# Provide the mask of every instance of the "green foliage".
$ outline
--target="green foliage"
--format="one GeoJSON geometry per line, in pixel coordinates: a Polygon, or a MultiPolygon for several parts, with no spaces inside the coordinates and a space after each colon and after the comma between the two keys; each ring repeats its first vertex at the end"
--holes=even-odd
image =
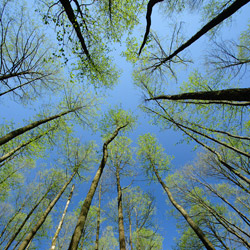
{"type": "Polygon", "coordinates": [[[121,108],[117,106],[105,113],[103,118],[99,123],[99,127],[102,133],[102,138],[103,136],[104,140],[109,137],[111,133],[113,133],[116,128],[125,126],[122,130],[122,133],[131,131],[135,126],[137,118],[133,115],[131,111],[126,111],[121,108]]]}
{"type": "Polygon", "coordinates": [[[154,165],[157,169],[159,173],[164,173],[169,170],[169,168],[171,157],[170,157],[165,153],[163,148],[158,142],[155,136],[149,133],[139,137],[138,143],[139,147],[138,154],[138,159],[140,160],[140,164],[144,172],[149,179],[149,180],[153,179],[154,181],[156,178],[153,169],[154,165]]]}
{"type": "Polygon", "coordinates": [[[72,35],[76,31],[72,30],[72,25],[69,21],[65,13],[58,15],[62,10],[61,3],[54,4],[50,1],[43,2],[39,9],[46,24],[53,23],[56,27],[57,35],[57,39],[59,43],[60,49],[55,55],[64,57],[66,62],[70,59],[72,53],[78,57],[77,65],[71,64],[72,68],[79,70],[78,76],[84,80],[87,80],[96,87],[106,86],[107,87],[112,87],[117,80],[119,74],[112,62],[112,57],[110,57],[109,52],[114,49],[114,44],[120,42],[127,31],[129,33],[139,21],[139,14],[145,9],[145,2],[125,1],[110,1],[106,0],[101,2],[94,2],[88,6],[88,5],[81,6],[81,14],[72,3],[72,6],[77,20],[80,26],[81,33],[86,41],[87,46],[92,62],[92,64],[82,52],[81,46],[78,38],[72,35]],[[71,49],[67,50],[64,45],[64,41],[68,41],[71,49]],[[47,12],[43,10],[50,10],[47,12]]]}
{"type": "Polygon", "coordinates": [[[150,229],[142,228],[139,233],[139,238],[137,241],[137,232],[134,232],[133,237],[133,241],[136,247],[136,249],[143,249],[148,250],[152,249],[159,250],[163,249],[163,237],[159,234],[150,229]]]}
{"type": "Polygon", "coordinates": [[[108,226],[104,231],[100,239],[99,244],[99,249],[108,250],[116,250],[118,246],[119,245],[117,240],[114,234],[112,226],[108,226]]]}
{"type": "Polygon", "coordinates": [[[250,42],[250,25],[249,23],[247,29],[243,32],[242,33],[240,37],[240,43],[238,47],[238,56],[241,61],[245,61],[243,60],[249,61],[250,59],[250,52],[249,48],[250,42]]]}

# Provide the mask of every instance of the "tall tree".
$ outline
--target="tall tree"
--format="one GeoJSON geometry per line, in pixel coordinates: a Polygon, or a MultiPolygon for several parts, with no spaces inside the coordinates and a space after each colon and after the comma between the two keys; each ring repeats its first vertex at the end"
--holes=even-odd
{"type": "Polygon", "coordinates": [[[141,160],[142,164],[145,168],[145,172],[152,176],[152,173],[150,173],[150,168],[152,172],[153,171],[157,179],[161,185],[164,190],[167,194],[170,201],[173,205],[182,215],[185,219],[189,225],[191,227],[207,249],[214,250],[215,248],[200,228],[193,220],[182,206],[176,202],[168,186],[164,183],[159,174],[159,171],[163,171],[168,169],[169,159],[166,154],[165,155],[161,146],[157,144],[156,139],[151,134],[146,134],[140,138],[139,142],[140,148],[138,154],[141,160]]]}
{"type": "Polygon", "coordinates": [[[71,191],[66,204],[65,208],[63,212],[62,217],[59,223],[58,227],[52,240],[51,250],[55,249],[56,245],[56,241],[60,231],[62,227],[63,222],[68,208],[70,201],[72,197],[75,186],[73,183],[71,191]]]}
{"type": "Polygon", "coordinates": [[[133,165],[132,154],[132,150],[131,146],[130,146],[132,142],[129,138],[125,137],[119,137],[112,143],[109,149],[110,154],[108,166],[112,168],[112,170],[114,173],[116,181],[117,195],[117,199],[118,219],[119,241],[119,245],[121,250],[126,250],[125,232],[124,225],[123,202],[122,194],[121,177],[124,175],[131,175],[131,170],[127,169],[133,165]]]}
{"type": "Polygon", "coordinates": [[[82,232],[84,228],[85,223],[91,203],[97,187],[108,158],[108,146],[115,138],[118,135],[119,131],[125,128],[128,129],[133,126],[134,118],[132,118],[130,114],[125,111],[121,109],[116,110],[110,110],[103,121],[101,126],[103,126],[105,142],[104,142],[102,150],[103,153],[101,162],[98,168],[87,195],[82,206],[80,214],[78,218],[77,224],[72,237],[69,247],[69,249],[76,250],[78,246],[82,232]],[[110,129],[114,129],[113,133],[110,134],[110,129]]]}

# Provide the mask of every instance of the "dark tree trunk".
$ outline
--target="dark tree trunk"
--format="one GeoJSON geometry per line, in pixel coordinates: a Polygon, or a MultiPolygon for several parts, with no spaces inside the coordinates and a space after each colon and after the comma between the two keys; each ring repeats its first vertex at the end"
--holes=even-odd
{"type": "Polygon", "coordinates": [[[10,240],[8,242],[5,248],[5,250],[9,249],[9,248],[18,235],[20,231],[21,231],[28,220],[32,215],[35,210],[41,203],[47,195],[50,190],[50,187],[46,192],[33,207],[27,215],[26,217],[16,231],[12,236],[10,240]]]}
{"type": "Polygon", "coordinates": [[[45,135],[47,134],[55,128],[53,128],[49,130],[44,133],[41,134],[33,138],[26,142],[19,145],[7,153],[5,154],[1,157],[0,158],[0,162],[2,162],[8,159],[17,152],[21,149],[25,147],[31,143],[39,139],[45,135]]]}
{"type": "Polygon", "coordinates": [[[97,187],[102,174],[104,168],[106,164],[108,156],[108,152],[107,148],[109,143],[118,135],[119,130],[120,130],[128,125],[126,123],[126,125],[118,127],[116,129],[109,139],[104,143],[103,148],[103,157],[95,176],[93,180],[90,188],[86,198],[82,206],[82,208],[79,216],[78,219],[76,227],[72,236],[70,244],[68,249],[71,250],[77,250],[77,249],[80,239],[86,220],[91,203],[97,187]]]}
{"type": "Polygon", "coordinates": [[[56,115],[45,118],[38,121],[36,121],[25,126],[21,128],[15,130],[9,133],[1,138],[0,139],[0,146],[4,144],[18,136],[30,130],[34,129],[34,128],[39,126],[40,125],[56,119],[61,117],[65,115],[76,111],[80,109],[82,107],[78,107],[67,111],[62,112],[56,115]]]}
{"type": "Polygon", "coordinates": [[[213,100],[220,101],[239,101],[237,102],[245,101],[249,102],[250,100],[250,88],[236,88],[234,89],[229,89],[213,91],[209,91],[195,92],[185,93],[174,95],[162,95],[151,98],[147,100],[177,100],[175,101],[182,100],[205,100],[209,101],[213,100]]]}
{"type": "Polygon", "coordinates": [[[78,38],[79,39],[83,50],[89,60],[91,60],[90,55],[86,46],[86,44],[81,32],[80,27],[80,26],[77,21],[76,17],[72,8],[69,0],[60,0],[61,4],[62,4],[70,22],[72,23],[72,27],[74,28],[78,38]]]}
{"type": "Polygon", "coordinates": [[[95,250],[98,250],[99,248],[99,243],[100,227],[100,223],[101,207],[101,193],[102,181],[100,181],[99,188],[98,206],[97,215],[97,222],[96,237],[95,246],[95,250]]]}

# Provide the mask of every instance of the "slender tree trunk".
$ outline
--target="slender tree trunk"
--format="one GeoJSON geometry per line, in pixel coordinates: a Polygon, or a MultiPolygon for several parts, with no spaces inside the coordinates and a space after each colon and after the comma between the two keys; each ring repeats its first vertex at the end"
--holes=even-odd
{"type": "MultiPolygon", "coordinates": [[[[24,164],[23,166],[22,166],[19,168],[15,170],[3,179],[0,181],[0,185],[6,181],[8,179],[14,174],[20,170],[26,167],[24,164]]],[[[1,169],[1,164],[0,167],[1,169]]],[[[0,237],[1,239],[1,235],[0,237]]]]}
{"type": "Polygon", "coordinates": [[[139,50],[138,55],[140,56],[142,50],[146,43],[150,30],[151,22],[151,18],[152,12],[154,5],[158,3],[158,2],[162,2],[164,0],[149,0],[148,4],[147,5],[146,22],[147,20],[146,30],[144,36],[143,41],[139,50]]]}
{"type": "Polygon", "coordinates": [[[28,71],[25,71],[21,72],[7,74],[4,74],[0,76],[0,81],[6,80],[13,77],[16,77],[29,74],[29,72],[28,71]]]}
{"type": "Polygon", "coordinates": [[[28,220],[32,215],[35,210],[41,203],[47,195],[50,190],[50,188],[48,188],[48,190],[46,192],[33,207],[27,215],[26,217],[18,228],[16,232],[13,234],[11,238],[8,242],[4,249],[6,250],[9,249],[9,248],[20,232],[21,231],[28,220]]]}
{"type": "Polygon", "coordinates": [[[47,134],[55,128],[52,128],[50,129],[44,133],[41,134],[31,139],[26,142],[19,145],[7,153],[5,154],[1,157],[0,158],[0,162],[2,162],[8,159],[9,158],[18,151],[23,148],[35,141],[39,139],[45,135],[47,134]]]}
{"type": "Polygon", "coordinates": [[[131,215],[131,211],[128,211],[129,226],[129,239],[130,249],[133,250],[132,234],[132,226],[131,215]]]}
{"type": "Polygon", "coordinates": [[[169,189],[162,180],[158,173],[158,172],[153,163],[152,165],[153,169],[156,176],[159,182],[160,183],[167,194],[168,196],[170,201],[173,205],[182,215],[194,231],[198,237],[202,242],[206,248],[206,249],[211,250],[215,250],[214,246],[212,244],[207,238],[203,232],[200,228],[192,219],[188,214],[184,208],[176,202],[172,195],[172,194],[169,189]]]}
{"type": "Polygon", "coordinates": [[[210,214],[217,220],[219,224],[225,228],[226,230],[227,231],[238,238],[248,249],[250,249],[250,245],[249,241],[244,238],[243,238],[242,234],[245,234],[247,239],[249,239],[250,237],[250,235],[244,230],[243,230],[233,223],[227,220],[213,208],[207,204],[207,203],[200,199],[199,198],[199,202],[201,201],[204,208],[209,211],[210,214]]]}
{"type": "Polygon", "coordinates": [[[232,89],[228,89],[213,91],[205,91],[195,92],[183,93],[175,95],[162,95],[154,97],[146,100],[177,100],[175,101],[182,100],[205,100],[212,101],[210,100],[223,101],[250,101],[250,88],[236,88],[232,89]]]}
{"type": "Polygon", "coordinates": [[[116,174],[117,188],[118,198],[117,196],[118,206],[118,218],[119,236],[119,240],[120,250],[126,250],[125,236],[124,223],[123,217],[122,200],[122,191],[120,183],[120,180],[119,167],[116,168],[116,174]]]}
{"type": "Polygon", "coordinates": [[[56,246],[56,241],[60,231],[62,227],[63,222],[68,208],[70,202],[72,197],[75,186],[73,183],[72,188],[70,194],[66,203],[66,204],[62,217],[60,221],[57,229],[54,236],[52,241],[51,250],[54,250],[56,246]]]}
{"type": "Polygon", "coordinates": [[[34,129],[34,128],[39,126],[40,125],[56,119],[68,114],[76,111],[80,109],[82,107],[76,107],[78,108],[74,108],[67,111],[62,112],[56,115],[45,118],[38,121],[36,121],[16,130],[12,131],[1,138],[0,139],[0,146],[4,144],[18,136],[30,130],[34,129]]]}
{"type": "MultiPolygon", "coordinates": [[[[40,77],[35,78],[30,81],[24,83],[12,88],[7,90],[7,91],[0,93],[0,96],[4,95],[13,91],[19,88],[25,87],[24,86],[29,84],[37,80],[39,80],[43,78],[44,77],[46,76],[43,75],[40,77]]],[[[50,75],[45,75],[48,76],[50,75]]]]}
{"type": "Polygon", "coordinates": [[[37,223],[28,234],[20,245],[18,249],[19,250],[24,250],[35,235],[46,219],[48,215],[65,190],[70,183],[74,177],[76,173],[76,170],[71,176],[67,182],[64,185],[60,191],[54,199],[49,205],[43,214],[40,218],[37,223]]]}
{"type": "Polygon", "coordinates": [[[195,178],[195,181],[199,182],[200,184],[204,186],[216,195],[224,202],[234,210],[249,227],[250,227],[250,219],[240,211],[231,203],[224,197],[218,192],[208,184],[205,183],[200,181],[199,179],[195,178]]]}
{"type": "Polygon", "coordinates": [[[108,152],[107,148],[109,143],[118,135],[119,130],[120,130],[128,125],[128,124],[125,125],[117,127],[113,134],[111,136],[103,145],[103,156],[101,162],[94,178],[92,182],[91,186],[83,204],[82,207],[80,214],[78,218],[77,224],[71,239],[71,241],[68,249],[71,250],[77,250],[77,249],[80,239],[86,220],[91,203],[97,187],[102,174],[104,168],[106,164],[108,156],[108,152]]]}
{"type": "Polygon", "coordinates": [[[160,66],[170,60],[179,53],[188,47],[193,43],[199,39],[199,38],[205,34],[210,30],[235,13],[238,10],[249,2],[250,0],[236,0],[236,1],[223,11],[217,16],[200,29],[197,33],[170,55],[159,63],[160,64],[156,65],[156,68],[160,66]]]}
{"type": "Polygon", "coordinates": [[[139,250],[141,249],[139,239],[139,230],[138,221],[138,217],[136,208],[134,208],[136,216],[136,249],[139,250]]]}
{"type": "Polygon", "coordinates": [[[99,198],[98,203],[97,218],[97,222],[96,237],[95,246],[95,250],[98,250],[99,248],[99,243],[100,227],[100,222],[101,206],[101,195],[102,189],[101,191],[102,183],[102,179],[100,180],[99,189],[99,198]]]}
{"type": "MultiPolygon", "coordinates": [[[[0,238],[3,236],[8,227],[11,223],[16,217],[23,208],[25,205],[27,201],[25,200],[16,212],[11,218],[5,226],[0,235],[0,238]]],[[[1,245],[3,242],[0,243],[0,244],[1,245]]]]}
{"type": "MultiPolygon", "coordinates": [[[[196,131],[188,127],[175,121],[172,117],[170,117],[165,109],[161,106],[159,102],[158,103],[158,104],[163,110],[166,114],[166,116],[163,115],[158,112],[146,107],[146,109],[156,114],[174,124],[182,131],[191,138],[199,144],[201,145],[216,156],[219,162],[229,170],[229,171],[249,185],[250,183],[250,179],[245,176],[241,174],[241,172],[236,169],[228,164],[227,162],[223,160],[222,156],[216,151],[215,150],[199,140],[195,137],[189,132],[187,131],[188,129],[192,131],[193,132],[195,132],[196,131]]],[[[244,187],[241,183],[239,181],[237,185],[241,187],[242,189],[248,193],[250,193],[249,189],[244,187]]],[[[196,133],[200,134],[199,133],[197,130],[196,133]]],[[[246,170],[242,169],[240,169],[244,171],[246,170]]],[[[200,135],[202,135],[201,132],[200,135]]]]}

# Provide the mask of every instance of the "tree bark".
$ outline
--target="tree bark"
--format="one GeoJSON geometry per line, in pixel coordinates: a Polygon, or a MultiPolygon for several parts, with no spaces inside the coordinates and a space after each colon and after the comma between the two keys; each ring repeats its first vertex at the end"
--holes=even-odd
{"type": "Polygon", "coordinates": [[[249,2],[250,0],[236,0],[236,1],[223,11],[217,16],[200,29],[197,33],[186,42],[178,48],[170,55],[159,63],[157,64],[155,68],[157,68],[161,66],[163,64],[170,60],[180,52],[187,48],[188,47],[193,43],[196,41],[210,30],[232,15],[238,10],[249,2]]]}
{"type": "Polygon", "coordinates": [[[136,208],[134,207],[135,212],[136,216],[136,249],[141,250],[141,248],[139,238],[139,228],[138,223],[139,225],[138,220],[138,214],[136,208]]]}
{"type": "Polygon", "coordinates": [[[129,226],[129,239],[130,249],[133,250],[132,234],[132,226],[131,215],[131,211],[128,211],[129,226]]]}
{"type": "Polygon", "coordinates": [[[100,180],[99,189],[99,198],[98,203],[97,218],[97,222],[96,237],[95,246],[95,250],[98,250],[99,248],[99,243],[100,227],[100,222],[101,206],[101,195],[102,179],[100,180]]]}
{"type": "Polygon", "coordinates": [[[120,180],[119,167],[117,167],[116,172],[117,190],[117,194],[118,194],[117,198],[118,204],[118,220],[119,236],[119,240],[120,250],[126,250],[125,235],[123,215],[122,202],[122,191],[120,183],[120,180]]]}
{"type": "Polygon", "coordinates": [[[72,8],[69,0],[60,0],[61,4],[62,4],[70,22],[72,23],[72,27],[73,27],[76,33],[78,38],[80,41],[82,48],[88,59],[92,62],[91,59],[90,55],[88,50],[84,39],[82,35],[79,23],[78,24],[77,19],[72,8]]]}
{"type": "Polygon", "coordinates": [[[40,125],[56,119],[68,114],[76,111],[82,108],[83,107],[76,107],[78,108],[74,108],[67,111],[62,112],[56,115],[45,118],[38,121],[36,121],[25,126],[15,130],[7,134],[1,138],[0,139],[0,146],[4,144],[18,136],[26,132],[35,128],[36,127],[40,126],[40,125]]]}
{"type": "Polygon", "coordinates": [[[60,191],[54,199],[49,205],[43,214],[40,218],[37,223],[28,234],[20,245],[18,249],[19,250],[25,250],[25,249],[28,245],[39,229],[42,225],[46,219],[48,215],[63,193],[74,177],[76,173],[76,170],[71,176],[67,182],[64,185],[60,191]]]}
{"type": "Polygon", "coordinates": [[[198,237],[202,242],[206,248],[206,249],[211,250],[215,250],[214,246],[212,244],[208,239],[200,228],[192,219],[188,214],[184,208],[176,202],[172,195],[172,194],[169,189],[162,180],[154,164],[151,164],[153,168],[155,174],[159,182],[164,190],[167,194],[169,198],[170,201],[173,205],[182,215],[190,226],[194,231],[198,237]]]}
{"type": "Polygon", "coordinates": [[[232,89],[228,89],[213,91],[205,91],[195,92],[183,93],[175,95],[162,95],[154,97],[146,100],[176,100],[174,101],[183,100],[205,100],[209,101],[213,100],[220,101],[236,101],[240,102],[245,101],[249,102],[250,100],[250,88],[236,88],[232,89]]]}
{"type": "Polygon", "coordinates": [[[106,164],[108,156],[108,152],[107,148],[109,143],[118,135],[119,130],[120,130],[128,125],[128,124],[125,125],[117,127],[113,134],[110,137],[103,145],[103,156],[101,162],[94,178],[92,182],[91,186],[83,204],[82,207],[80,214],[78,218],[77,224],[71,239],[71,241],[68,249],[71,250],[77,250],[77,249],[80,239],[86,220],[91,203],[97,187],[102,174],[104,168],[106,164]]]}
{"type": "Polygon", "coordinates": [[[147,5],[146,21],[147,21],[146,29],[143,41],[141,47],[140,47],[138,55],[140,56],[142,50],[146,43],[148,37],[149,31],[150,33],[151,19],[152,11],[155,4],[159,3],[157,2],[161,2],[164,0],[149,0],[148,4],[147,5]]]}
{"type": "Polygon", "coordinates": [[[66,203],[66,204],[62,217],[60,221],[57,229],[54,236],[52,241],[51,250],[54,250],[56,246],[56,241],[60,231],[62,227],[65,216],[70,202],[72,197],[75,186],[73,183],[72,188],[70,194],[66,203]]]}

